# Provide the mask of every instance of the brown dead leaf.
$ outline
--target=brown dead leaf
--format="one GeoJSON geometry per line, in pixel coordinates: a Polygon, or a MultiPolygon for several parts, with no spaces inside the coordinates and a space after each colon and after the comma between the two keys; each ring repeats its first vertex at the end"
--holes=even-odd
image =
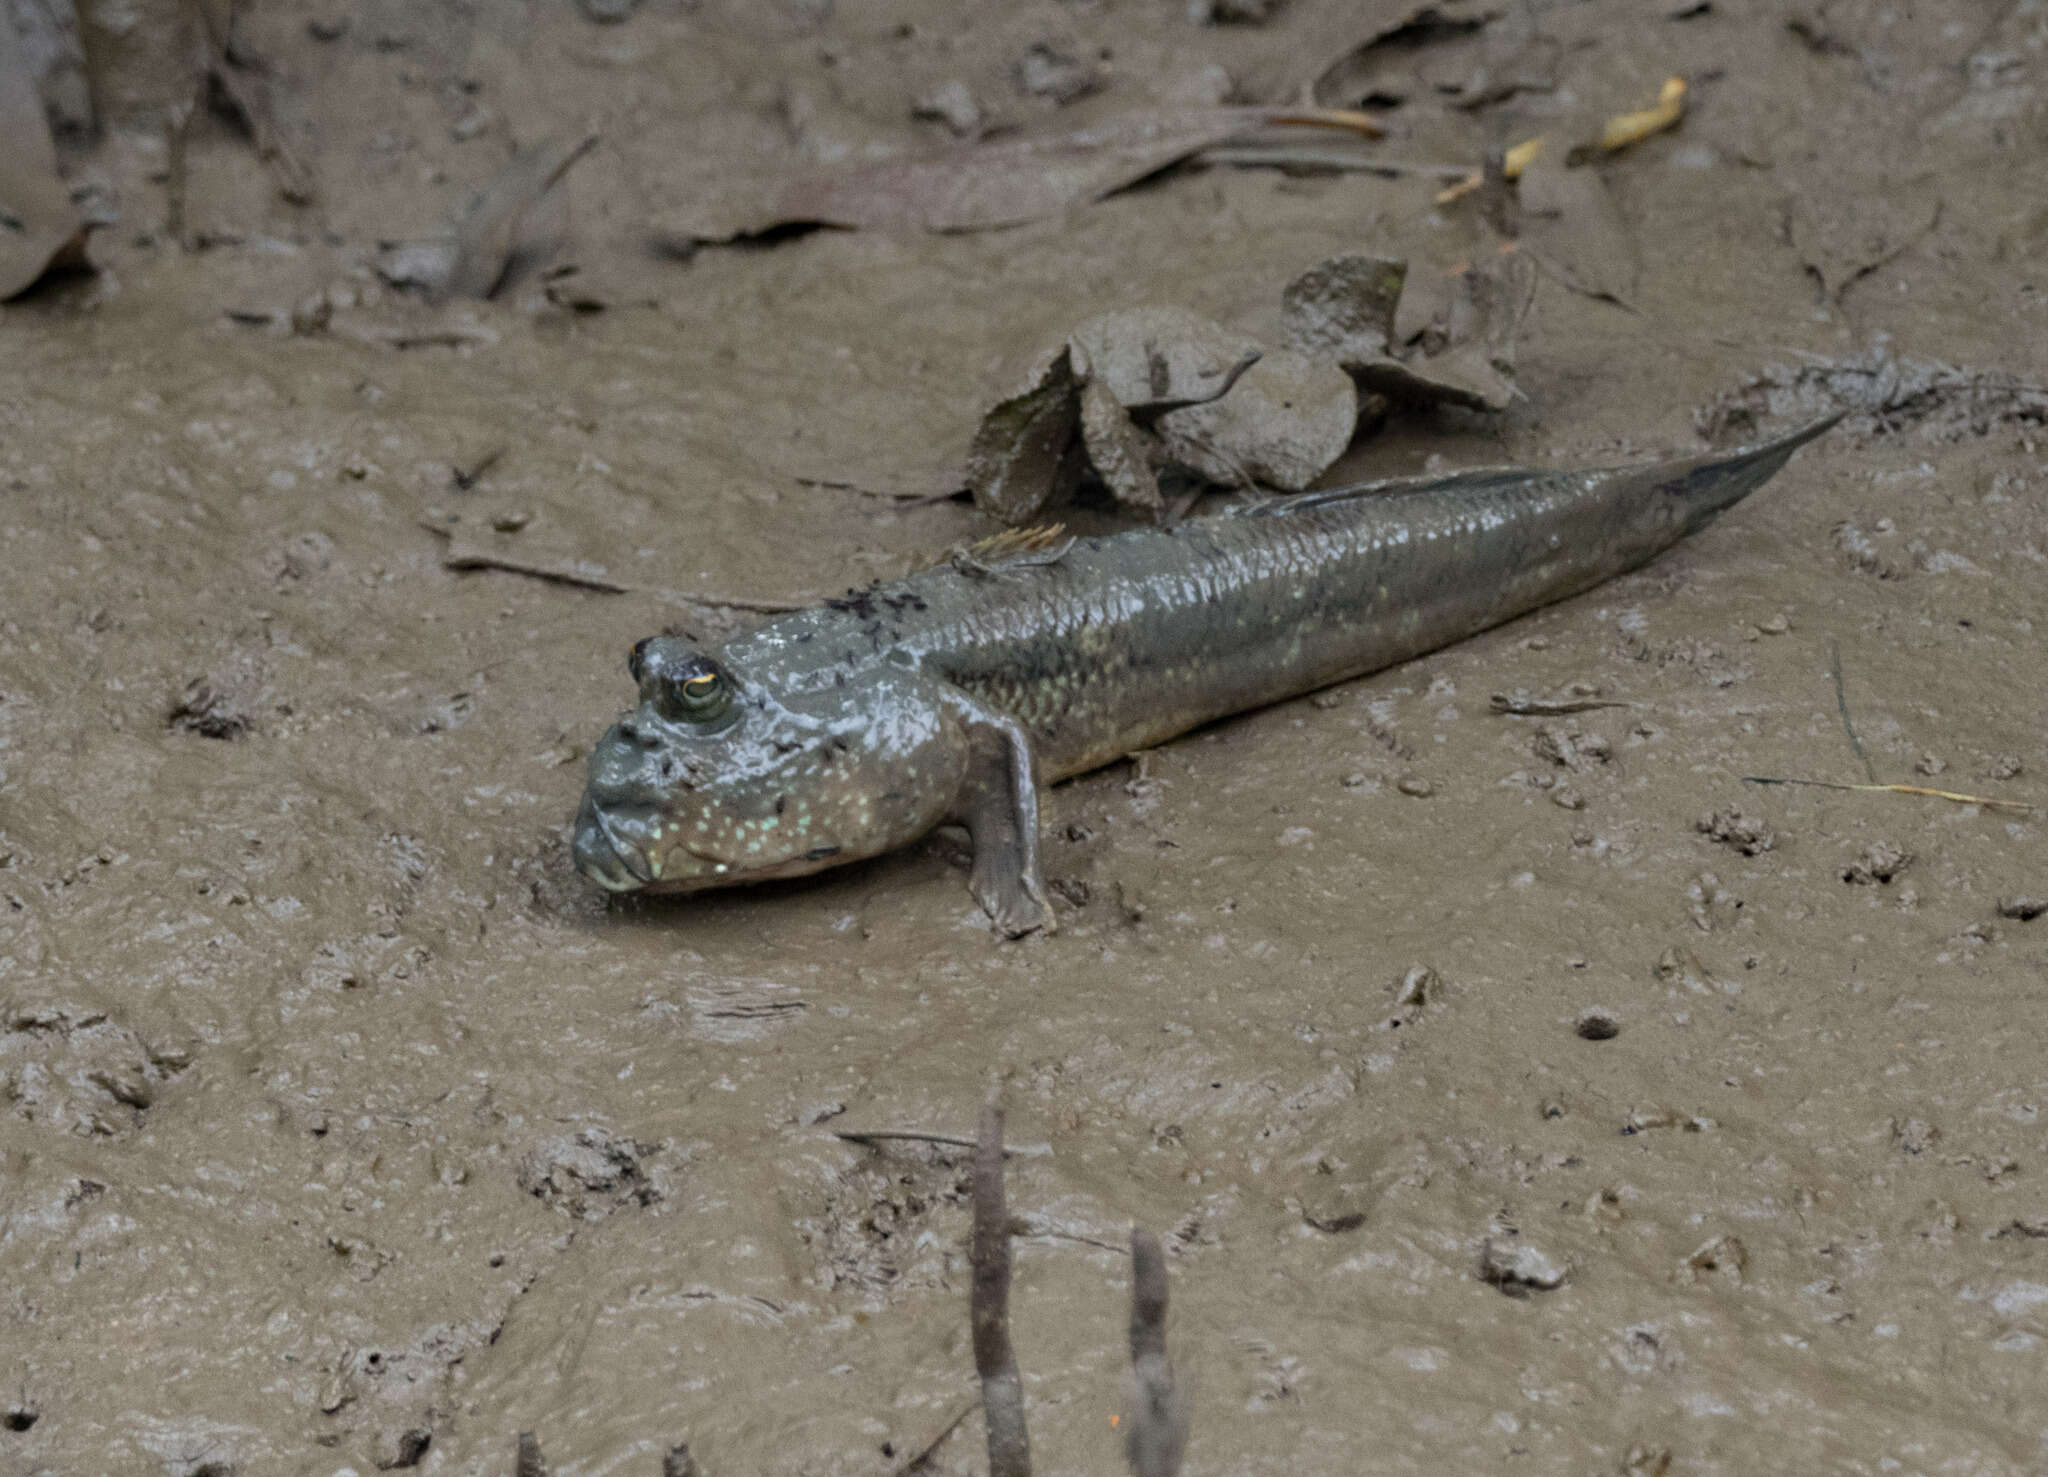
{"type": "Polygon", "coordinates": [[[1257,342],[1185,309],[1155,306],[1106,313],[1078,325],[1066,343],[1036,363],[1022,390],[998,402],[985,417],[970,450],[966,479],[980,507],[1013,524],[1034,521],[1049,505],[1073,495],[1090,464],[1117,501],[1157,518],[1165,511],[1155,471],[1161,466],[1182,466],[1218,483],[1299,489],[1319,475],[1348,445],[1358,418],[1357,391],[1333,359],[1264,351],[1257,342]]]}
{"type": "Polygon", "coordinates": [[[318,196],[312,172],[292,144],[280,121],[266,62],[252,51],[235,26],[238,7],[233,0],[191,0],[191,8],[199,20],[208,74],[246,126],[259,158],[270,168],[282,197],[296,204],[310,204],[318,196]]]}
{"type": "Polygon", "coordinates": [[[1439,0],[1435,3],[1411,4],[1391,13],[1385,7],[1342,4],[1322,7],[1290,49],[1293,56],[1317,58],[1308,72],[1276,77],[1270,91],[1263,88],[1264,78],[1250,78],[1256,96],[1310,96],[1321,102],[1348,102],[1364,95],[1387,52],[1426,45],[1434,40],[1475,32],[1501,15],[1502,6],[1470,0],[1439,0]],[[1361,24],[1360,9],[1370,17],[1361,24]]]}
{"type": "Polygon", "coordinates": [[[10,299],[27,290],[54,268],[85,265],[85,228],[60,177],[48,120],[9,8],[0,4],[0,137],[10,145],[0,151],[0,300],[10,299]]]}
{"type": "Polygon", "coordinates": [[[1013,526],[1033,521],[1041,510],[1073,489],[1083,464],[1079,418],[1080,386],[1074,375],[1067,346],[1063,343],[1034,362],[1017,391],[1003,398],[986,414],[970,446],[964,478],[977,506],[1013,526]]]}
{"type": "Polygon", "coordinates": [[[550,138],[517,153],[471,200],[455,225],[453,260],[446,280],[434,296],[487,298],[500,286],[537,210],[568,170],[596,146],[598,134],[550,138]]]}
{"type": "Polygon", "coordinates": [[[1077,326],[1068,340],[1076,375],[1100,383],[1124,410],[1140,413],[1208,400],[1224,388],[1227,376],[1249,356],[1261,351],[1255,339],[1233,332],[1190,310],[1169,306],[1150,306],[1113,311],[1088,320],[1077,326]]]}
{"type": "Polygon", "coordinates": [[[1128,412],[1102,380],[1090,378],[1083,387],[1080,410],[1080,424],[1088,459],[1117,502],[1156,519],[1165,508],[1152,462],[1152,438],[1133,423],[1128,412]]]}
{"type": "Polygon", "coordinates": [[[50,123],[57,133],[90,134],[95,120],[76,12],[71,0],[13,0],[13,17],[21,54],[38,88],[50,123]]]}
{"type": "Polygon", "coordinates": [[[1523,243],[1550,271],[1575,292],[1627,306],[1633,297],[1640,269],[1637,244],[1597,169],[1566,168],[1541,156],[1519,177],[1523,243]]]}
{"type": "Polygon", "coordinates": [[[780,179],[736,179],[704,192],[691,206],[667,213],[652,223],[656,237],[667,249],[686,250],[697,243],[729,241],[795,225],[963,233],[1016,225],[1109,195],[1203,150],[1254,128],[1285,121],[1370,132],[1375,127],[1366,116],[1291,109],[1209,107],[1129,114],[1081,130],[1016,137],[963,145],[937,154],[885,160],[780,179]]]}
{"type": "Polygon", "coordinates": [[[1247,478],[1269,487],[1298,492],[1316,480],[1349,446],[1359,417],[1358,392],[1350,378],[1334,361],[1282,350],[1267,353],[1246,371],[1228,393],[1215,400],[1169,412],[1158,419],[1157,430],[1169,459],[1218,483],[1241,485],[1247,478]]]}
{"type": "Polygon", "coordinates": [[[1288,347],[1304,353],[1326,355],[1350,369],[1388,357],[1392,348],[1396,313],[1408,274],[1406,262],[1378,258],[1362,253],[1344,253],[1317,264],[1287,285],[1282,296],[1283,337],[1288,347]]]}
{"type": "Polygon", "coordinates": [[[1328,259],[1295,280],[1283,293],[1283,326],[1289,347],[1332,357],[1366,390],[1409,401],[1444,402],[1480,410],[1503,410],[1518,394],[1507,374],[1513,363],[1514,341],[1533,286],[1530,264],[1513,253],[1486,267],[1450,273],[1410,272],[1404,263],[1351,253],[1328,259]]]}
{"type": "Polygon", "coordinates": [[[1906,179],[1887,176],[1836,199],[1837,189],[1830,188],[1831,208],[1823,210],[1813,204],[1814,191],[1796,190],[1787,205],[1788,233],[1801,262],[1826,302],[1839,303],[1851,286],[1912,248],[1938,225],[1943,204],[1932,175],[1906,179]]]}

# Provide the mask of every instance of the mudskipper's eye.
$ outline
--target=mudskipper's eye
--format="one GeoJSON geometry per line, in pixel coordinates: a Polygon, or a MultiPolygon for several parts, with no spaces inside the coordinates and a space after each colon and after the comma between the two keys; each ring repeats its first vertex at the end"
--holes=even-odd
{"type": "Polygon", "coordinates": [[[723,714],[731,704],[731,692],[728,684],[718,672],[703,672],[680,680],[678,690],[684,717],[693,722],[707,722],[723,714]]]}
{"type": "Polygon", "coordinates": [[[696,650],[683,641],[665,636],[645,639],[634,647],[628,663],[642,700],[671,723],[703,725],[717,724],[732,708],[736,691],[735,684],[714,659],[696,650]]]}
{"type": "Polygon", "coordinates": [[[653,685],[653,700],[663,716],[674,722],[702,725],[712,723],[726,714],[731,707],[733,691],[730,681],[706,659],[699,657],[685,665],[660,671],[653,685]]]}

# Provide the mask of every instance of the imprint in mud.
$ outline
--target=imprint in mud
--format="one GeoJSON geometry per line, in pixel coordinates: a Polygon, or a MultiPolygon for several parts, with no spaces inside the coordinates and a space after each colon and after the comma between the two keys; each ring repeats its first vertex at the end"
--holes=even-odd
{"type": "Polygon", "coordinates": [[[0,1008],[0,1101],[15,1117],[84,1136],[111,1137],[136,1132],[163,1085],[190,1066],[191,1056],[181,1048],[151,1044],[104,1009],[75,1000],[17,999],[0,1008]]]}
{"type": "Polygon", "coordinates": [[[854,1287],[890,1296],[954,1286],[954,1266],[964,1248],[972,1183],[972,1149],[906,1141],[866,1153],[827,1187],[821,1214],[796,1220],[796,1228],[818,1263],[821,1281],[833,1288],[854,1287]]]}
{"type": "Polygon", "coordinates": [[[598,1220],[625,1206],[650,1207],[667,1199],[673,1188],[673,1174],[666,1145],[640,1143],[593,1124],[575,1132],[543,1140],[522,1158],[517,1177],[521,1189],[568,1215],[583,1220],[598,1220]]]}

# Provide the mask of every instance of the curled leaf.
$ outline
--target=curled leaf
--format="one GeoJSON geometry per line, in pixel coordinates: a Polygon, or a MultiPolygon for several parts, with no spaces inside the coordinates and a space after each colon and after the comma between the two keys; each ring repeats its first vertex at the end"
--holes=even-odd
{"type": "Polygon", "coordinates": [[[1297,492],[1312,483],[1349,445],[1358,420],[1358,393],[1349,376],[1333,361],[1284,350],[1269,353],[1249,368],[1227,394],[1215,400],[1169,412],[1158,419],[1157,429],[1170,459],[1220,483],[1242,485],[1249,480],[1274,488],[1297,492]]]}
{"type": "Polygon", "coordinates": [[[1334,358],[1365,389],[1402,400],[1449,403],[1477,410],[1503,410],[1517,394],[1506,373],[1513,363],[1513,343],[1534,282],[1528,263],[1512,253],[1485,270],[1467,269],[1448,274],[1411,273],[1404,263],[1347,253],[1322,262],[1291,283],[1283,295],[1283,326],[1289,347],[1334,358]]]}
{"type": "Polygon", "coordinates": [[[1124,409],[1139,413],[1204,401],[1215,397],[1246,356],[1259,353],[1258,343],[1192,311],[1168,305],[1111,311],[1086,321],[1074,330],[1068,342],[1076,373],[1102,385],[1124,409]]]}
{"type": "Polygon", "coordinates": [[[10,9],[0,4],[0,135],[10,146],[0,150],[0,300],[10,299],[27,290],[54,268],[85,265],[85,230],[58,171],[55,146],[27,56],[17,37],[10,9]]]}
{"type": "Polygon", "coordinates": [[[1079,407],[1081,393],[1064,343],[1035,362],[1020,389],[998,401],[984,417],[969,449],[965,479],[977,506],[1012,525],[1033,521],[1041,510],[1070,491],[1081,473],[1079,407]]]}
{"type": "Polygon", "coordinates": [[[728,241],[794,226],[963,232],[1006,227],[1053,215],[1073,205],[1100,199],[1227,139],[1268,124],[1295,123],[1369,133],[1378,127],[1367,115],[1339,111],[1235,107],[1206,107],[1127,114],[1080,130],[1006,138],[961,145],[936,154],[882,160],[781,178],[752,176],[722,180],[701,191],[691,204],[654,221],[655,236],[672,249],[728,241]]]}

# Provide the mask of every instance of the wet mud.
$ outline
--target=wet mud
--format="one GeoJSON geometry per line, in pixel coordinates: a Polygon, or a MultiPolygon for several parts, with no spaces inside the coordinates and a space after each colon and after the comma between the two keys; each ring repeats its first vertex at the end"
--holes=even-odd
{"type": "MultiPolygon", "coordinates": [[[[626,649],[664,627],[712,639],[759,617],[701,599],[800,600],[900,572],[994,526],[950,492],[979,418],[1038,351],[1093,314],[1166,303],[1277,341],[1280,285],[1341,251],[1447,272],[1493,246],[1472,203],[1437,205],[1442,177],[1198,167],[1009,231],[943,236],[836,230],[665,255],[647,223],[731,172],[945,140],[971,101],[991,126],[1280,87],[1347,47],[1359,7],[1144,4],[643,4],[615,25],[573,8],[264,4],[248,20],[318,199],[292,204],[234,122],[201,108],[183,148],[183,246],[172,237],[162,113],[185,95],[169,7],[87,6],[105,132],[65,161],[96,210],[99,270],[0,309],[0,1468],[19,1473],[503,1472],[529,1429],[557,1474],[650,1473],[685,1439],[705,1473],[887,1474],[912,1462],[973,1397],[966,1311],[967,1150],[873,1131],[969,1136],[991,1075],[1009,1107],[1017,1346],[1041,1471],[1118,1471],[1130,1224],[1159,1230],[1169,1257],[1173,1355],[1196,1384],[1187,1472],[2034,1473],[2048,1457],[2048,912],[2044,871],[2048,229],[2024,181],[2048,140],[2048,18],[2029,6],[1691,4],[1457,7],[1351,59],[1342,90],[1402,127],[1387,152],[1465,164],[1575,108],[1640,108],[1670,73],[1692,84],[1684,124],[1579,171],[1599,199],[1523,232],[1544,268],[1519,341],[1511,409],[1396,417],[1324,480],[1502,461],[1581,463],[1697,450],[1839,404],[1853,415],[1752,500],[1644,571],[1407,666],[1212,728],[1047,794],[1047,864],[1061,931],[1012,943],[993,936],[947,838],[807,881],[661,902],[610,902],[571,871],[565,835],[589,745],[627,700],[626,649]],[[428,236],[521,145],[588,127],[601,141],[561,182],[567,274],[515,279],[496,301],[427,307],[376,275],[380,243],[428,236]],[[2010,802],[1753,782],[1747,777],[1912,786],[2010,802]],[[1531,19],[1557,46],[1518,51],[1494,38],[1531,19]]],[[[973,1414],[921,1470],[986,1470],[973,1414]]]]}

